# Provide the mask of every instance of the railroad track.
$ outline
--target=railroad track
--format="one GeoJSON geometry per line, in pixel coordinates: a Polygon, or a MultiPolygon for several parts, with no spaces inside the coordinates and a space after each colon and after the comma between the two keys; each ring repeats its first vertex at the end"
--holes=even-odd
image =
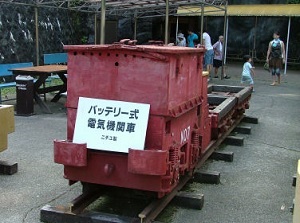
{"type": "MultiPolygon", "coordinates": [[[[40,217],[41,221],[49,223],[90,223],[88,222],[95,223],[145,223],[154,222],[157,217],[167,206],[172,200],[179,200],[181,204],[193,208],[202,209],[204,202],[204,194],[190,193],[182,191],[183,188],[189,181],[200,182],[220,183],[220,174],[215,172],[196,172],[192,174],[187,174],[181,178],[179,183],[173,191],[160,199],[154,198],[148,203],[142,211],[136,213],[136,217],[132,217],[108,213],[91,211],[86,209],[88,206],[103,196],[107,194],[110,196],[114,196],[117,194],[130,194],[130,190],[114,188],[90,184],[83,184],[83,193],[68,204],[64,206],[53,206],[47,205],[42,208],[40,212],[40,217]]],[[[234,121],[231,127],[216,140],[211,141],[205,153],[201,158],[195,170],[199,169],[205,162],[209,158],[220,160],[231,161],[233,160],[233,153],[229,152],[219,152],[217,149],[223,142],[241,146],[243,145],[243,138],[239,137],[231,136],[232,131],[239,132],[245,134],[250,134],[252,128],[245,126],[239,126],[240,122],[245,122],[257,124],[258,122],[257,118],[242,115],[234,121]]]]}

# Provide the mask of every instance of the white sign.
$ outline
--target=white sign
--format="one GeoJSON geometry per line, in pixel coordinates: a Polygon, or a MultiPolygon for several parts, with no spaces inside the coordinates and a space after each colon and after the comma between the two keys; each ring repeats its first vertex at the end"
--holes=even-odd
{"type": "Polygon", "coordinates": [[[144,104],[127,102],[80,97],[78,104],[73,141],[75,143],[87,143],[87,147],[91,149],[129,153],[127,149],[131,148],[140,150],[144,150],[145,139],[150,107],[150,104],[144,104]]]}

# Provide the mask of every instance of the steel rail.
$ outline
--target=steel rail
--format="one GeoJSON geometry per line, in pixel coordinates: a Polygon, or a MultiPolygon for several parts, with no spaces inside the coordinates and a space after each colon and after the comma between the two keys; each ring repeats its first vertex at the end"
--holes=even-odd
{"type": "MultiPolygon", "coordinates": [[[[187,182],[193,178],[193,174],[188,174],[181,178],[179,184],[173,189],[171,193],[168,194],[164,197],[160,199],[157,199],[152,202],[138,215],[141,221],[141,223],[149,223],[155,220],[155,219],[162,211],[172,200],[177,194],[186,184],[187,182]]],[[[236,119],[233,123],[233,125],[216,140],[211,142],[208,147],[208,148],[205,153],[199,161],[195,169],[197,169],[201,167],[210,156],[225,139],[231,132],[240,123],[244,116],[245,115],[242,115],[236,119]]]]}

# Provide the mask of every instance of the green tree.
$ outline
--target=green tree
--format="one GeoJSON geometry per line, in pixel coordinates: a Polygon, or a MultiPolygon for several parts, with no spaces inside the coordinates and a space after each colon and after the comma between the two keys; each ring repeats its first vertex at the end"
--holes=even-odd
{"type": "Polygon", "coordinates": [[[300,4],[300,0],[287,0],[287,3],[290,4],[300,4]]]}

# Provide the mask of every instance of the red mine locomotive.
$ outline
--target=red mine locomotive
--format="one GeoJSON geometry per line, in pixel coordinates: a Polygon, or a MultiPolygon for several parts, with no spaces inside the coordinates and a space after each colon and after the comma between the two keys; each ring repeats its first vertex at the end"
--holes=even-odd
{"type": "MultiPolygon", "coordinates": [[[[199,162],[208,157],[210,145],[232,126],[236,120],[240,119],[247,108],[251,94],[251,88],[217,86],[207,86],[207,76],[202,70],[204,48],[171,47],[165,46],[112,44],[110,45],[70,45],[65,47],[68,53],[68,93],[66,106],[67,110],[67,140],[54,140],[54,161],[64,165],[64,177],[72,183],[79,181],[85,184],[92,184],[126,188],[155,192],[159,198],[172,191],[177,186],[182,176],[191,175],[199,162]],[[106,143],[112,144],[117,142],[119,137],[105,135],[103,131],[109,128],[108,124],[109,120],[103,125],[104,119],[100,115],[109,114],[119,115],[121,111],[120,107],[104,104],[113,101],[135,104],[149,105],[150,109],[146,119],[145,139],[142,148],[135,148],[133,141],[140,140],[139,136],[132,136],[129,131],[120,132],[130,144],[125,150],[109,149],[106,143]],[[97,137],[99,149],[88,143],[90,136],[89,130],[93,131],[97,137]],[[217,94],[220,88],[228,88],[231,94],[217,94]],[[79,109],[81,101],[92,101],[83,109],[79,109]],[[77,123],[80,116],[84,116],[83,127],[77,123]],[[77,129],[80,135],[80,140],[75,140],[77,129]],[[92,103],[95,98],[98,106],[92,103]],[[105,100],[103,105],[101,100],[105,100]]],[[[140,110],[130,108],[127,112],[129,117],[126,121],[114,123],[114,127],[109,126],[112,133],[116,133],[118,124],[128,125],[135,118],[140,118],[140,110]]]]}

